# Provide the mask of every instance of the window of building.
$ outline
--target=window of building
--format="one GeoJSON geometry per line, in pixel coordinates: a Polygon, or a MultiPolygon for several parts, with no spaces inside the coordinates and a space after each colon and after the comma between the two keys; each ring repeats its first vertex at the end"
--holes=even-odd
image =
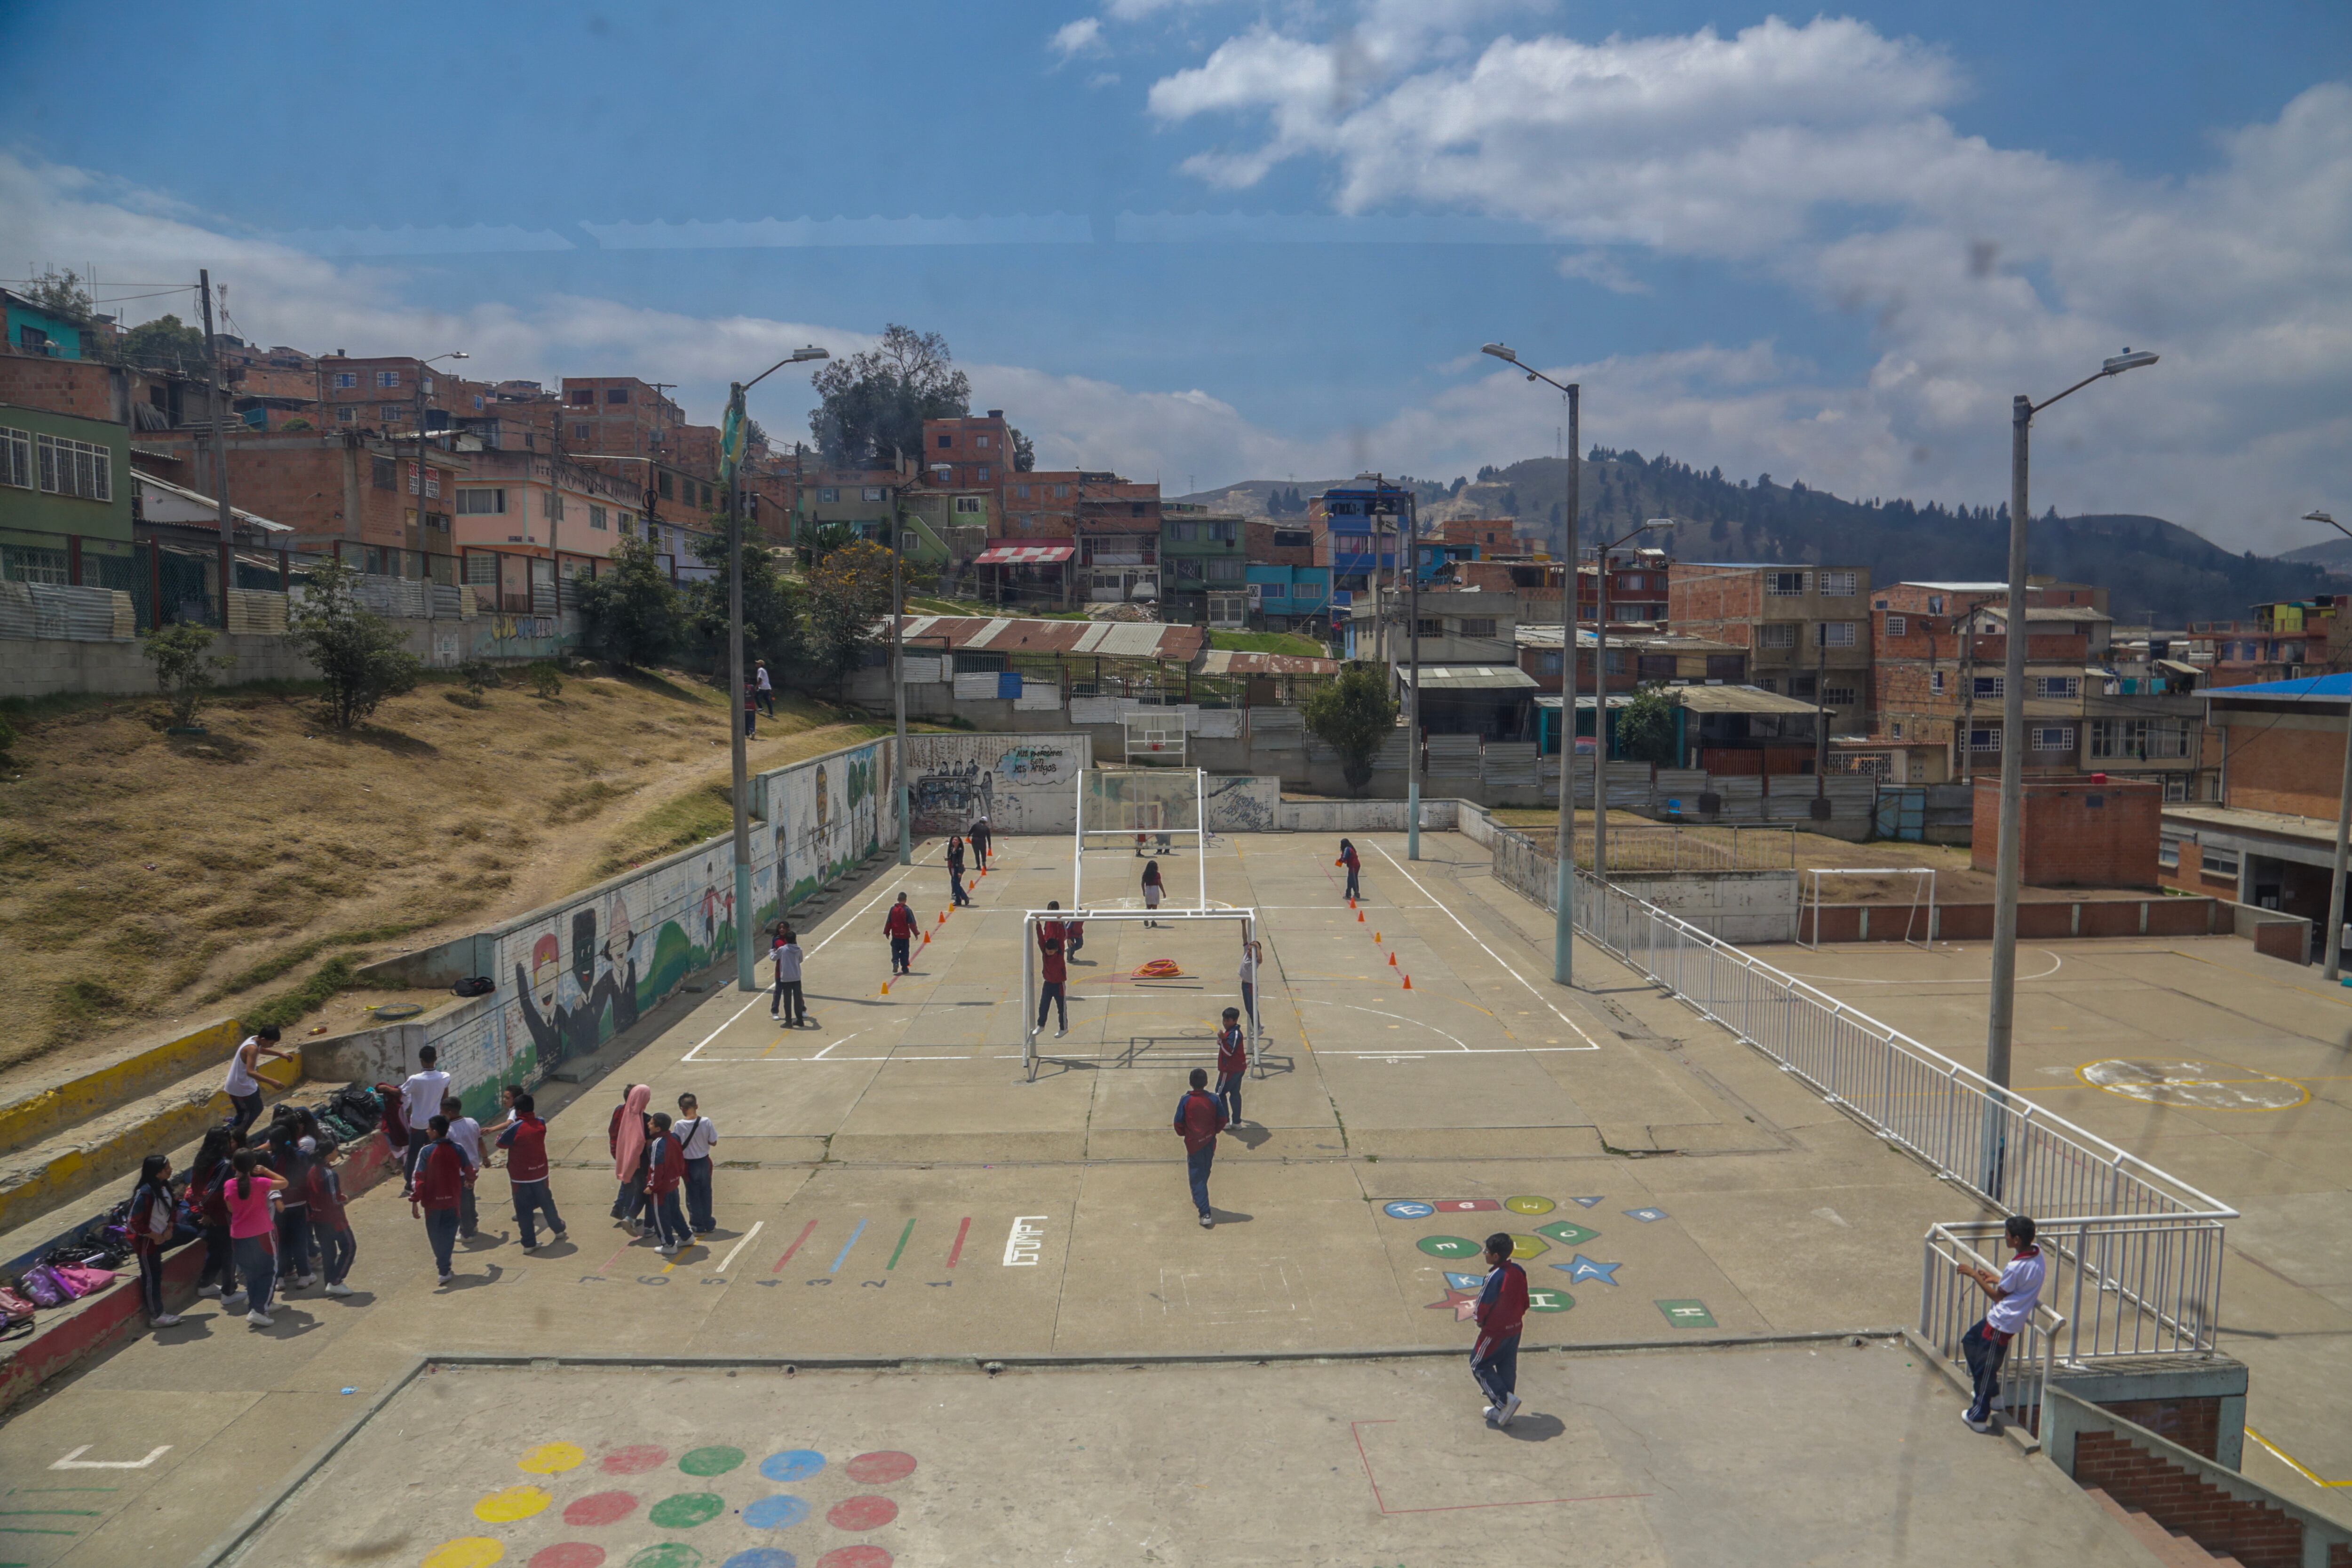
{"type": "Polygon", "coordinates": [[[1207,563],[1206,577],[1212,580],[1223,581],[1240,581],[1245,577],[1245,562],[1239,558],[1211,558],[1207,563]]]}
{"type": "Polygon", "coordinates": [[[632,538],[635,536],[636,527],[636,519],[633,513],[617,513],[618,527],[617,531],[624,538],[632,538]]]}
{"type": "Polygon", "coordinates": [[[380,370],[374,373],[374,387],[381,389],[395,388],[401,385],[401,372],[396,370],[380,370]]]}
{"type": "Polygon", "coordinates": [[[953,444],[952,434],[942,433],[937,436],[936,443],[937,447],[940,449],[950,449],[953,444]]]}
{"type": "Polygon", "coordinates": [[[1030,486],[1024,484],[1013,486],[1014,498],[1024,500],[1031,498],[1030,494],[1030,486]]]}
{"type": "Polygon", "coordinates": [[[1146,504],[1139,502],[1130,502],[1129,507],[1129,516],[1139,517],[1145,516],[1147,512],[1146,504]]]}
{"type": "Polygon", "coordinates": [[[954,500],[954,513],[961,515],[978,515],[985,513],[982,498],[976,497],[956,497],[954,500]]]}
{"type": "Polygon", "coordinates": [[[1277,529],[1273,531],[1272,541],[1276,548],[1312,548],[1312,534],[1308,529],[1277,529]]]}
{"type": "Polygon", "coordinates": [[[1818,591],[1824,596],[1843,597],[1855,595],[1858,589],[1858,574],[1851,570],[1837,571],[1825,570],[1818,574],[1818,591]]]}
{"type": "Polygon", "coordinates": [[[817,497],[820,504],[836,503],[839,499],[839,488],[830,486],[823,486],[818,489],[817,497]]]}
{"type": "Polygon", "coordinates": [[[1930,671],[1929,679],[1929,688],[1931,695],[1940,695],[1945,694],[1947,673],[1941,670],[1930,671]]]}
{"type": "Polygon", "coordinates": [[[2168,719],[2093,719],[2090,724],[2089,756],[2095,759],[2138,760],[2186,758],[2188,755],[2188,728],[2184,721],[2168,719]]]}
{"type": "Polygon", "coordinates": [[[1817,679],[1814,674],[1795,674],[1790,677],[1788,695],[1793,698],[1811,701],[1816,697],[1817,679]]]}
{"type": "Polygon", "coordinates": [[[1969,749],[1974,752],[1996,752],[2001,749],[2000,742],[2001,731],[1997,727],[1975,727],[1969,732],[1969,749]]]}
{"type": "MultiPolygon", "coordinates": [[[[425,496],[437,497],[440,494],[441,471],[428,465],[424,470],[422,478],[425,496]]],[[[413,497],[418,493],[419,478],[417,465],[410,462],[407,466],[407,490],[413,497]]]]}
{"type": "Polygon", "coordinates": [[[1640,573],[1621,573],[1618,586],[1622,591],[1637,592],[1644,591],[1644,576],[1640,573]]]}
{"type": "Polygon", "coordinates": [[[2209,847],[2202,850],[2200,857],[2200,868],[2205,873],[2235,877],[2240,872],[2240,857],[2237,852],[2209,847]]]}
{"type": "Polygon", "coordinates": [[[2033,695],[2047,699],[2070,699],[2079,695],[2081,677],[2070,676],[2044,676],[2035,678],[2033,685],[2033,695]]]}
{"type": "Polygon", "coordinates": [[[2038,751],[2072,751],[2075,745],[2075,729],[2072,727],[2051,726],[2034,727],[2032,732],[2032,748],[2038,751]]]}
{"type": "Polygon", "coordinates": [[[481,412],[485,406],[485,400],[481,395],[477,394],[472,397],[472,407],[477,412],[481,412]]]}
{"type": "Polygon", "coordinates": [[[1769,597],[1800,597],[1805,593],[1805,573],[1801,571],[1771,571],[1764,574],[1765,591],[1769,597]]]}
{"type": "Polygon", "coordinates": [[[1973,678],[1973,695],[1977,699],[2000,698],[2005,695],[2005,676],[1992,676],[1979,675],[1973,678]]]}
{"type": "Polygon", "coordinates": [[[108,447],[38,434],[35,444],[40,491],[103,502],[111,500],[111,452],[108,447]]]}
{"type": "Polygon", "coordinates": [[[1828,685],[1822,689],[1822,700],[1826,706],[1850,707],[1855,706],[1857,701],[1857,690],[1852,686],[1828,685]]]}
{"type": "Polygon", "coordinates": [[[1903,739],[1903,725],[1900,721],[1893,722],[1890,727],[1891,739],[1899,740],[1903,739]]]}
{"type": "Polygon", "coordinates": [[[1072,487],[1066,484],[1058,484],[1053,486],[1053,495],[1055,499],[1066,499],[1069,497],[1072,487]]]}
{"type": "Polygon", "coordinates": [[[380,406],[378,415],[380,420],[388,423],[398,422],[402,420],[405,412],[401,404],[394,403],[387,403],[380,406]]]}
{"type": "Polygon", "coordinates": [[[975,446],[981,448],[988,448],[991,444],[991,439],[988,434],[975,434],[974,440],[975,446]]]}
{"type": "Polygon", "coordinates": [[[34,444],[29,432],[13,429],[0,429],[0,484],[29,489],[36,486],[34,444]]]}
{"type": "Polygon", "coordinates": [[[551,488],[541,492],[542,518],[561,522],[565,517],[564,496],[559,491],[551,488]]]}
{"type": "Polygon", "coordinates": [[[1459,635],[1465,638],[1492,639],[1496,635],[1497,619],[1490,617],[1471,617],[1461,619],[1459,622],[1459,635]]]}
{"type": "Polygon", "coordinates": [[[1173,563],[1177,579],[1181,580],[1199,580],[1202,576],[1202,560],[1193,557],[1176,557],[1173,563]]]}
{"type": "Polygon", "coordinates": [[[606,389],[604,400],[607,404],[623,405],[631,402],[630,391],[627,387],[613,387],[606,389]]]}
{"type": "Polygon", "coordinates": [[[1415,623],[1417,635],[1426,638],[1435,638],[1443,635],[1441,621],[1436,618],[1423,617],[1418,619],[1415,623]]]}
{"type": "Polygon", "coordinates": [[[2160,837],[2158,858],[2160,868],[2176,869],[2179,866],[2181,840],[2170,837],[2160,837]]]}
{"type": "Polygon", "coordinates": [[[475,516],[485,515],[503,515],[506,511],[506,492],[503,487],[459,489],[455,499],[457,515],[475,516]]]}
{"type": "Polygon", "coordinates": [[[1538,653],[1538,672],[1542,675],[1558,676],[1563,674],[1564,660],[1562,653],[1558,650],[1548,650],[1538,653]]]}
{"type": "Polygon", "coordinates": [[[1166,527],[1169,538],[1173,542],[1194,542],[1197,537],[1199,524],[1192,522],[1170,522],[1166,527]]]}
{"type": "Polygon", "coordinates": [[[864,486],[862,492],[863,500],[870,503],[882,501],[886,498],[884,486],[864,486]]]}
{"type": "Polygon", "coordinates": [[[1793,649],[1797,643],[1797,622],[1767,622],[1760,629],[1760,645],[1769,649],[1793,649]]]}
{"type": "Polygon", "coordinates": [[[1764,677],[1757,680],[1754,684],[1759,689],[1767,693],[1777,693],[1777,682],[1775,678],[1769,677],[1764,677]]]}
{"type": "Polygon", "coordinates": [[[1889,615],[1885,622],[1886,633],[1890,638],[1907,636],[1907,622],[1906,617],[1901,615],[1889,615]]]}
{"type": "Polygon", "coordinates": [[[336,420],[341,423],[356,423],[356,409],[346,405],[336,408],[336,420]]]}
{"type": "Polygon", "coordinates": [[[664,499],[670,499],[674,497],[674,483],[672,475],[666,471],[658,471],[657,488],[659,496],[664,499]]]}
{"type": "Polygon", "coordinates": [[[1278,581],[1251,585],[1258,591],[1261,598],[1266,600],[1290,598],[1289,584],[1278,581]]]}
{"type": "Polygon", "coordinates": [[[608,531],[608,515],[607,508],[602,506],[591,505],[588,509],[589,515],[589,527],[592,531],[608,531]]]}
{"type": "Polygon", "coordinates": [[[594,393],[592,388],[572,389],[569,394],[569,402],[574,406],[592,406],[594,402],[594,393]]]}
{"type": "Polygon", "coordinates": [[[1853,647],[1855,642],[1854,623],[1844,622],[1832,622],[1820,623],[1817,644],[1823,647],[1853,647]]]}
{"type": "Polygon", "coordinates": [[[1930,614],[1941,614],[1944,611],[1944,600],[1942,595],[1930,595],[1927,599],[1927,609],[1930,614]]]}
{"type": "Polygon", "coordinates": [[[337,389],[355,389],[359,383],[359,378],[356,372],[342,371],[335,373],[332,379],[332,385],[337,389]]]}
{"type": "Polygon", "coordinates": [[[585,442],[590,439],[591,426],[584,423],[574,423],[572,427],[572,437],[575,441],[585,442]]]}
{"type": "Polygon", "coordinates": [[[1205,524],[1207,531],[1203,537],[1213,541],[1230,545],[1235,543],[1237,538],[1237,525],[1231,521],[1205,524]]]}

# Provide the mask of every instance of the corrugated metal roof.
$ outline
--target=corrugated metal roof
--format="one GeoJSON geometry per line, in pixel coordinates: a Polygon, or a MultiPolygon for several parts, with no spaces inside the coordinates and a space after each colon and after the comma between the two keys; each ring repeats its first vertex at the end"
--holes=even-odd
{"type": "Polygon", "coordinates": [[[1751,686],[1717,685],[1666,687],[1667,695],[1685,709],[1700,713],[1792,714],[1815,714],[1816,705],[1751,686]]]}
{"type": "MultiPolygon", "coordinates": [[[[1424,664],[1419,668],[1419,684],[1423,689],[1436,691],[1534,689],[1539,683],[1515,665],[1469,664],[1434,665],[1424,664]]],[[[1398,666],[1398,676],[1412,683],[1414,672],[1408,666],[1398,666]]]]}
{"type": "Polygon", "coordinates": [[[1249,675],[1301,674],[1335,675],[1340,668],[1340,661],[1312,656],[1212,649],[1202,653],[1198,667],[1205,674],[1239,674],[1249,675]]]}
{"type": "MultiPolygon", "coordinates": [[[[901,618],[905,636],[923,635],[925,650],[985,650],[992,653],[1070,653],[1191,663],[1207,642],[1202,627],[1155,622],[1115,622],[1034,618],[995,618],[925,615],[901,618]]],[[[877,631],[887,638],[889,623],[887,617],[877,623],[877,631]]]]}

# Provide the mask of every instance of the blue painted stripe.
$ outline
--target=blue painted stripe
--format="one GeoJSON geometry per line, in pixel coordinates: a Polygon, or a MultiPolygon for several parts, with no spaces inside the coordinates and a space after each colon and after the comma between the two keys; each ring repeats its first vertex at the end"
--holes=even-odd
{"type": "Polygon", "coordinates": [[[833,1261],[828,1270],[827,1273],[838,1273],[868,1224],[868,1219],[861,1218],[854,1228],[840,1252],[833,1261]]]}

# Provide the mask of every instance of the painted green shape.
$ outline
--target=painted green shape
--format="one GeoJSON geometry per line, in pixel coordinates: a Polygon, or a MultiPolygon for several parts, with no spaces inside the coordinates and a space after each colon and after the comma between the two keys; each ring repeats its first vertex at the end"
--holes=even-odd
{"type": "Polygon", "coordinates": [[[662,1542],[644,1548],[628,1559],[626,1568],[699,1568],[705,1561],[703,1553],[692,1546],[680,1542],[662,1542]]]}
{"type": "Polygon", "coordinates": [[[1531,1286],[1528,1291],[1528,1312],[1557,1312],[1571,1310],[1575,1304],[1575,1298],[1567,1291],[1541,1286],[1531,1286]]]}
{"type": "Polygon", "coordinates": [[[1562,1246],[1576,1247],[1597,1238],[1599,1232],[1569,1220],[1563,1219],[1535,1228],[1535,1233],[1562,1246]]]}
{"type": "Polygon", "coordinates": [[[726,1473],[740,1466],[746,1459],[745,1452],[740,1448],[727,1446],[712,1446],[693,1449],[682,1456],[678,1462],[678,1469],[686,1474],[701,1477],[710,1477],[726,1473]]]}
{"type": "Polygon", "coordinates": [[[910,1217],[886,1266],[886,1270],[894,1270],[908,1243],[916,1222],[914,1218],[910,1217]]]}
{"type": "Polygon", "coordinates": [[[1696,1300],[1657,1300],[1654,1303],[1671,1324],[1678,1328],[1713,1328],[1718,1325],[1703,1301],[1696,1300]]]}
{"type": "Polygon", "coordinates": [[[1420,1238],[1416,1243],[1419,1249],[1430,1256],[1445,1259],[1458,1259],[1477,1256],[1481,1251],[1480,1244],[1460,1237],[1440,1235],[1420,1238]]]}
{"type": "MultiPolygon", "coordinates": [[[[677,1530],[692,1528],[717,1517],[727,1510],[724,1500],[716,1493],[697,1492],[672,1495],[654,1504],[648,1513],[648,1519],[659,1530],[677,1530]]],[[[722,1450],[736,1453],[738,1464],[742,1457],[739,1450],[722,1450]]]]}

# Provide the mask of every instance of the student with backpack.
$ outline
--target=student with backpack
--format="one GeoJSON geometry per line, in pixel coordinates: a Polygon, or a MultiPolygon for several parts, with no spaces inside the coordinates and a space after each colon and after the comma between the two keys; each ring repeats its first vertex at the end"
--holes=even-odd
{"type": "Polygon", "coordinates": [[[131,1200],[127,1223],[139,1271],[142,1301],[153,1328],[167,1328],[180,1323],[181,1317],[164,1310],[162,1249],[174,1233],[176,1204],[170,1184],[172,1168],[167,1156],[153,1153],[143,1158],[142,1169],[131,1200]]]}
{"type": "MultiPolygon", "coordinates": [[[[445,1094],[441,1103],[441,1114],[448,1121],[448,1136],[477,1172],[482,1168],[481,1129],[477,1120],[465,1114],[461,1100],[454,1094],[445,1094]]],[[[478,1231],[478,1212],[474,1188],[469,1183],[461,1195],[459,1211],[459,1233],[462,1239],[472,1239],[478,1231]]]]}
{"type": "MultiPolygon", "coordinates": [[[[1041,988],[1035,1030],[1042,1032],[1049,1009],[1058,1009],[1059,1020],[1055,1039],[1067,1035],[1066,967],[1064,951],[1065,927],[1060,920],[1041,921],[1036,931],[1041,956],[1041,988]]],[[[1049,901],[1048,910],[1059,911],[1058,900],[1049,901]]]]}
{"type": "Polygon", "coordinates": [[[325,1281],[324,1295],[346,1298],[353,1293],[345,1281],[356,1253],[356,1239],[346,1217],[339,1174],[333,1167],[340,1156],[340,1144],[331,1135],[321,1134],[310,1162],[306,1193],[312,1239],[325,1281]]]}
{"type": "Polygon", "coordinates": [[[678,1095],[679,1116],[672,1122],[672,1134],[679,1144],[684,1162],[685,1202],[691,1231],[698,1236],[714,1231],[712,1177],[714,1162],[712,1153],[717,1138],[714,1124],[699,1113],[698,1097],[690,1092],[678,1095]]]}
{"type": "Polygon", "coordinates": [[[614,1159],[614,1173],[619,1189],[611,1211],[613,1219],[627,1226],[635,1234],[642,1231],[638,1215],[646,1209],[645,1187],[650,1126],[646,1112],[652,1092],[649,1085],[636,1084],[627,1089],[623,1102],[614,1112],[607,1139],[614,1159]]]}
{"type": "Polygon", "coordinates": [[[1360,898],[1359,883],[1360,860],[1355,848],[1348,839],[1342,838],[1339,842],[1338,863],[1345,868],[1346,875],[1345,897],[1352,902],[1360,898]]]}
{"type": "Polygon", "coordinates": [[[228,1215],[220,1193],[221,1182],[231,1174],[231,1158],[245,1144],[244,1135],[224,1124],[207,1133],[193,1163],[187,1190],[189,1207],[201,1229],[205,1249],[196,1293],[200,1298],[219,1299],[236,1282],[228,1215]]]}
{"type": "Polygon", "coordinates": [[[651,1118],[652,1149],[648,1159],[645,1190],[651,1203],[661,1256],[673,1257],[692,1239],[679,1207],[679,1189],[685,1176],[685,1162],[679,1140],[672,1133],[672,1119],[666,1113],[656,1113],[651,1118]]]}
{"type": "Polygon", "coordinates": [[[551,1198],[545,1123],[536,1115],[534,1096],[518,1091],[509,1117],[498,1136],[498,1145],[509,1151],[507,1163],[517,1223],[524,1253],[533,1252],[538,1245],[534,1218],[542,1212],[550,1227],[551,1240],[566,1240],[567,1231],[551,1198]]]}
{"type": "Polygon", "coordinates": [[[1514,1243],[1508,1233],[1496,1232],[1487,1238],[1484,1251],[1489,1270],[1472,1310],[1479,1330],[1471,1354],[1471,1375],[1489,1401],[1483,1415],[1496,1427],[1508,1427],[1522,1404],[1516,1393],[1517,1357],[1528,1301],[1528,1288],[1524,1269],[1513,1260],[1514,1243]]]}
{"type": "Polygon", "coordinates": [[[888,911],[885,930],[890,945],[893,976],[911,973],[911,943],[918,932],[917,923],[908,901],[908,894],[901,891],[888,911]]]}
{"type": "Polygon", "coordinates": [[[263,1108],[262,1085],[255,1071],[262,1056],[289,1061],[297,1054],[277,1048],[282,1034],[278,1025],[263,1025],[239,1044],[233,1055],[223,1087],[236,1111],[230,1126],[238,1133],[246,1132],[259,1116],[263,1108]]]}
{"type": "Polygon", "coordinates": [[[1216,1037],[1218,1078],[1216,1094],[1229,1128],[1240,1125],[1243,1120],[1241,1109],[1241,1084],[1248,1064],[1246,1039],[1242,1027],[1240,1009],[1229,1007],[1223,1009],[1222,1026],[1216,1037]]]}
{"type": "Polygon", "coordinates": [[[404,1177],[413,1184],[415,1168],[427,1143],[424,1133],[431,1118],[438,1113],[451,1076],[437,1068],[437,1050],[427,1044],[418,1049],[419,1070],[405,1080],[400,1089],[403,1123],[408,1135],[404,1169],[404,1177]]]}
{"type": "Polygon", "coordinates": [[[453,1253],[458,1233],[461,1197],[475,1179],[476,1170],[449,1135],[447,1117],[436,1113],[427,1124],[430,1133],[418,1158],[411,1186],[412,1214],[423,1217],[441,1286],[447,1286],[453,1280],[453,1253]]]}
{"type": "Polygon", "coordinates": [[[223,1195],[236,1266],[244,1283],[247,1322],[259,1328],[273,1326],[268,1312],[277,1275],[276,1256],[272,1244],[275,1206],[285,1183],[282,1177],[260,1166],[255,1150],[246,1147],[232,1156],[232,1173],[224,1183],[223,1195]]]}
{"type": "Polygon", "coordinates": [[[799,1027],[806,1022],[804,996],[802,988],[803,952],[792,925],[781,921],[774,926],[771,948],[775,978],[770,1015],[788,1027],[799,1027]]]}
{"type": "Polygon", "coordinates": [[[1189,1073],[1189,1092],[1179,1101],[1172,1125],[1185,1143],[1191,1190],[1202,1228],[1213,1228],[1213,1220],[1208,1195],[1208,1184],[1218,1134],[1225,1127],[1225,1119],[1216,1099],[1208,1092],[1206,1071],[1195,1068],[1189,1073]]]}

